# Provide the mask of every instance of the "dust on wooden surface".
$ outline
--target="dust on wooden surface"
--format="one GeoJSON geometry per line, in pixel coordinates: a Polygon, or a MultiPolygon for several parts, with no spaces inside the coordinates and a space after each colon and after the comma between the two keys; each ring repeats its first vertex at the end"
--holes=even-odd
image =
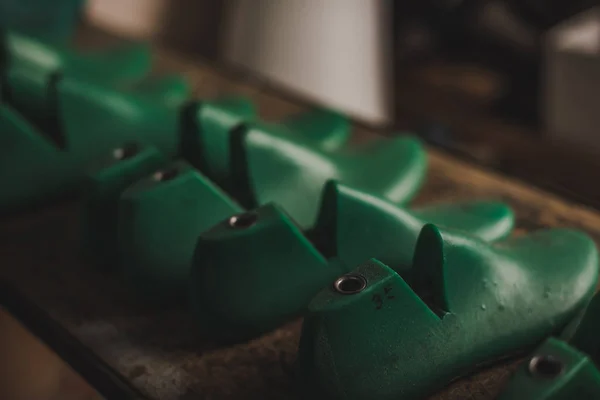
{"type": "MultiPolygon", "coordinates": [[[[183,310],[158,309],[139,302],[126,285],[108,272],[103,272],[83,263],[78,253],[80,234],[79,229],[78,204],[70,202],[51,206],[41,211],[5,221],[0,226],[0,248],[1,272],[26,294],[86,345],[151,398],[169,400],[202,399],[220,400],[233,399],[294,399],[293,372],[301,321],[295,321],[270,334],[246,344],[223,348],[200,342],[195,334],[194,320],[183,310]]],[[[504,200],[513,207],[517,216],[517,231],[524,232],[549,227],[570,227],[585,230],[600,244],[600,214],[566,202],[550,194],[532,189],[523,184],[476,168],[430,149],[428,181],[414,203],[418,205],[451,201],[481,199],[504,200]]],[[[250,83],[235,81],[222,73],[195,62],[185,62],[175,55],[163,51],[158,53],[158,71],[179,71],[189,77],[197,98],[210,98],[230,94],[244,94],[256,103],[262,117],[277,119],[301,110],[301,106],[278,97],[267,91],[268,85],[260,81],[250,83]]],[[[515,367],[513,363],[502,365],[456,382],[432,398],[440,400],[477,399],[493,399],[515,367]]],[[[369,136],[364,130],[360,135],[369,136]]]]}

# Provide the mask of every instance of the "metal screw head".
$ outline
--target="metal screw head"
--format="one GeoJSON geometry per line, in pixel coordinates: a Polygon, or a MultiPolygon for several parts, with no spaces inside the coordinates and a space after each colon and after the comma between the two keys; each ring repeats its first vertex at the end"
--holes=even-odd
{"type": "Polygon", "coordinates": [[[229,218],[229,226],[233,228],[240,229],[245,229],[250,227],[254,225],[258,220],[258,215],[254,212],[249,212],[237,215],[236,215],[229,218]]]}
{"type": "Polygon", "coordinates": [[[158,171],[153,174],[153,179],[160,182],[168,181],[173,179],[178,175],[179,171],[175,168],[169,168],[171,169],[162,170],[158,171]]]}
{"type": "Polygon", "coordinates": [[[557,377],[563,373],[565,367],[563,362],[559,359],[553,356],[549,355],[536,355],[529,360],[528,368],[529,372],[534,376],[546,379],[553,379],[557,377]]]}
{"type": "Polygon", "coordinates": [[[365,277],[359,274],[346,274],[337,279],[334,283],[334,288],[338,293],[346,295],[356,294],[362,292],[367,286],[367,281],[365,277]]]}
{"type": "Polygon", "coordinates": [[[135,144],[128,144],[124,146],[113,150],[113,157],[117,160],[121,161],[132,157],[136,155],[139,151],[139,147],[135,144]]]}

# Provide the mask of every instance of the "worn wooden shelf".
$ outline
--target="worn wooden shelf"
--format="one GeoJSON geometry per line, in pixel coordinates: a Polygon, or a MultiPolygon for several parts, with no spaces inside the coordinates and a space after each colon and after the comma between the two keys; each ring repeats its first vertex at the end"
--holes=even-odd
{"type": "MultiPolygon", "coordinates": [[[[270,334],[246,344],[223,348],[200,342],[194,332],[194,322],[184,310],[158,309],[140,303],[126,285],[113,276],[86,265],[78,255],[79,225],[77,201],[66,201],[31,213],[9,218],[0,224],[0,273],[109,365],[125,377],[138,389],[153,399],[173,400],[180,399],[294,399],[293,368],[301,321],[295,321],[270,334]]],[[[533,188],[524,183],[480,168],[431,148],[429,154],[429,172],[426,184],[414,204],[419,204],[478,199],[497,199],[505,201],[514,208],[518,219],[516,234],[549,227],[570,227],[585,230],[600,244],[600,213],[569,202],[551,193],[533,188]]],[[[188,60],[164,50],[157,50],[157,70],[181,72],[191,80],[197,98],[210,98],[225,94],[242,94],[255,101],[263,118],[277,119],[302,110],[306,106],[279,97],[266,83],[238,76],[235,80],[222,71],[195,60],[188,60]]],[[[510,362],[458,381],[433,398],[449,400],[460,399],[493,399],[506,380],[516,362],[510,362]]],[[[356,128],[357,138],[367,139],[376,135],[364,128],[356,128]]]]}

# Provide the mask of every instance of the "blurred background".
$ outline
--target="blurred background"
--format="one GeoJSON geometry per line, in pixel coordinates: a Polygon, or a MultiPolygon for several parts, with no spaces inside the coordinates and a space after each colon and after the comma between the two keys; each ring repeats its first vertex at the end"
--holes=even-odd
{"type": "MultiPolygon", "coordinates": [[[[597,0],[431,0],[409,1],[359,0],[0,0],[0,28],[20,29],[35,34],[52,31],[57,41],[71,34],[75,26],[101,30],[126,38],[149,41],[226,70],[248,72],[290,97],[336,108],[348,113],[360,123],[385,132],[410,129],[433,145],[490,169],[496,169],[594,207],[600,206],[600,189],[594,182],[600,175],[600,11],[597,0]]],[[[77,376],[46,350],[47,367],[32,368],[19,367],[17,354],[25,354],[40,343],[27,336],[17,348],[0,348],[0,374],[19,371],[25,382],[41,382],[51,393],[60,393],[56,374],[60,369],[63,381],[78,382],[77,376]]],[[[0,312],[0,335],[20,336],[19,327],[6,315],[0,312]]],[[[16,380],[8,379],[14,385],[0,384],[0,398],[39,400],[70,397],[16,397],[1,391],[17,387],[16,380]]],[[[66,386],[80,388],[82,400],[94,396],[77,382],[66,386]]]]}
{"type": "Polygon", "coordinates": [[[215,63],[221,68],[249,72],[290,96],[340,109],[366,124],[382,129],[408,129],[417,132],[433,144],[475,161],[595,206],[600,205],[600,189],[589,183],[599,166],[600,138],[596,132],[599,78],[600,12],[597,0],[426,0],[415,2],[381,0],[156,0],[0,0],[0,25],[25,27],[34,33],[52,24],[57,35],[67,35],[73,19],[122,37],[151,41],[204,62],[215,63]]]}
{"type": "Polygon", "coordinates": [[[128,37],[151,40],[221,66],[252,73],[292,96],[337,108],[376,128],[408,129],[419,133],[431,143],[461,156],[594,206],[600,205],[600,189],[590,183],[599,169],[600,137],[597,133],[600,79],[600,9],[597,0],[426,0],[415,2],[372,0],[225,0],[90,0],[84,15],[90,24],[128,37]]]}

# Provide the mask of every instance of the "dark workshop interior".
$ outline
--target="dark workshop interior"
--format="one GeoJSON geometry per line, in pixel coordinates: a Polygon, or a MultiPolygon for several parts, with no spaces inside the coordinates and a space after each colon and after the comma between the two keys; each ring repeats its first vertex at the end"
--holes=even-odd
{"type": "Polygon", "coordinates": [[[0,0],[0,180],[6,183],[0,190],[0,400],[116,400],[343,399],[519,400],[600,399],[600,295],[595,295],[600,264],[600,131],[600,5],[597,0],[59,0],[0,0]]]}

